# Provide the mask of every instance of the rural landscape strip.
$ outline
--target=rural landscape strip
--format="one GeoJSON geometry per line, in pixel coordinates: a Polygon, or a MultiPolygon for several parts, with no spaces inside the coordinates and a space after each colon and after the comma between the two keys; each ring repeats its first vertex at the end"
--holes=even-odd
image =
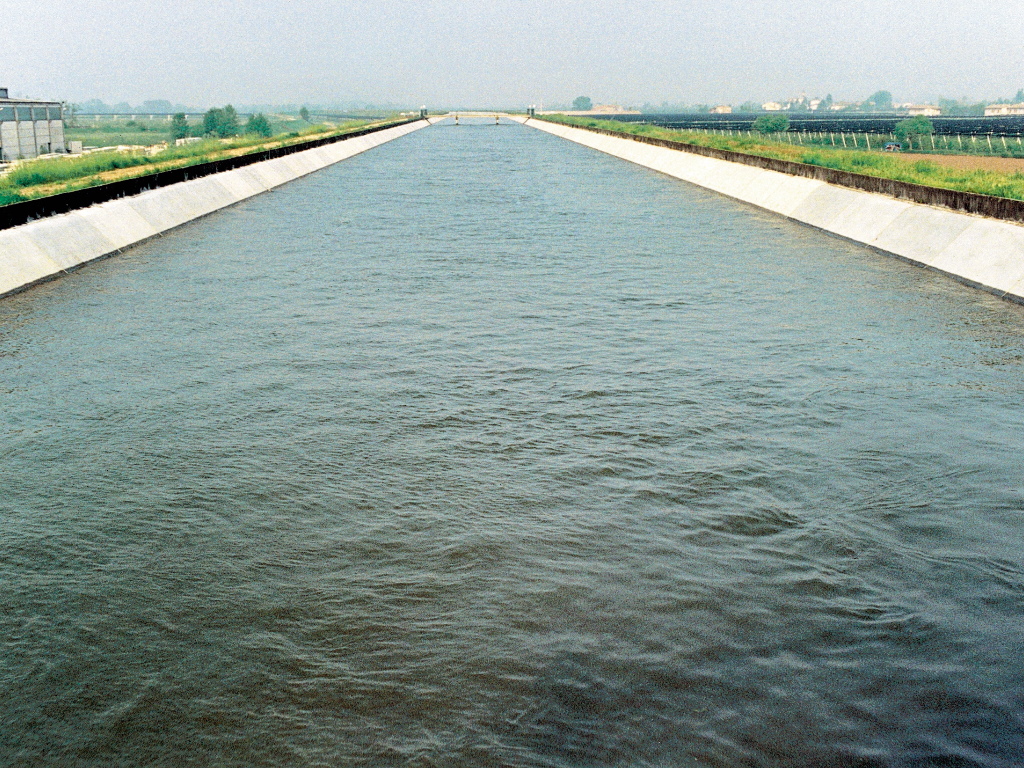
{"type": "Polygon", "coordinates": [[[679,131],[646,124],[633,124],[573,116],[548,115],[535,118],[714,158],[721,159],[922,203],[1018,222],[1024,222],[1024,172],[1009,173],[978,169],[965,171],[942,166],[921,157],[892,155],[862,151],[801,147],[773,142],[763,137],[736,137],[679,131]]]}
{"type": "MultiPolygon", "coordinates": [[[[56,185],[51,178],[44,177],[41,183],[17,190],[21,198],[0,206],[0,229],[7,229],[40,218],[70,211],[179,182],[197,178],[379,131],[413,121],[407,120],[393,120],[369,125],[363,124],[342,129],[297,136],[285,134],[269,139],[243,139],[213,148],[205,142],[194,153],[169,151],[173,155],[165,162],[157,155],[146,158],[145,164],[131,165],[115,170],[119,178],[111,179],[110,174],[115,171],[109,167],[80,176],[71,176],[64,184],[56,185]]],[[[56,165],[76,163],[77,158],[38,161],[56,165]]],[[[139,157],[139,153],[117,153],[123,158],[139,157]]],[[[31,163],[23,167],[34,173],[31,163]]],[[[0,192],[7,191],[11,187],[4,185],[0,192]]],[[[101,153],[108,158],[111,153],[101,153]]],[[[88,154],[81,161],[89,160],[88,154]]]]}

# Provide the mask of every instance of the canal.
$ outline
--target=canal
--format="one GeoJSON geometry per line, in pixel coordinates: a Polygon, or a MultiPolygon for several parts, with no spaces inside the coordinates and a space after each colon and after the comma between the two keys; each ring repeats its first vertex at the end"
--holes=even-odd
{"type": "Polygon", "coordinates": [[[422,130],[0,303],[0,764],[23,766],[935,766],[1013,766],[1024,752],[1024,428],[1024,308],[874,252],[526,127],[481,123],[422,130]]]}

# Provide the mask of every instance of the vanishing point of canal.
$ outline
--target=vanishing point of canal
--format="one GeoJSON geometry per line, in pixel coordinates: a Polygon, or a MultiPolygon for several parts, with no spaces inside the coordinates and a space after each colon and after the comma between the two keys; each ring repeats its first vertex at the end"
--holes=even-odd
{"type": "Polygon", "coordinates": [[[1024,761],[1024,309],[937,275],[537,131],[485,123],[424,129],[0,304],[0,764],[7,766],[985,766],[1008,768],[1024,761]]]}

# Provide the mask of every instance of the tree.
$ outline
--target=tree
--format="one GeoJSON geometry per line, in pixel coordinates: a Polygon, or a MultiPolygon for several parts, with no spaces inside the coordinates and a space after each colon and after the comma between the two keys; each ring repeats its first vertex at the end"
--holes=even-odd
{"type": "Polygon", "coordinates": [[[921,115],[900,121],[894,128],[894,134],[901,144],[907,144],[911,145],[912,140],[921,136],[934,133],[934,127],[931,121],[921,115]]]}
{"type": "Polygon", "coordinates": [[[147,100],[142,103],[139,108],[141,112],[154,113],[163,113],[165,114],[172,111],[173,106],[168,100],[147,100]]]}
{"type": "Polygon", "coordinates": [[[1014,102],[1019,104],[1020,103],[1024,103],[1024,89],[1019,89],[1014,98],[1014,102]]]}
{"type": "Polygon", "coordinates": [[[270,137],[272,134],[272,129],[269,120],[261,113],[256,113],[250,117],[245,128],[245,133],[250,134],[255,134],[264,137],[270,137]]]}
{"type": "Polygon", "coordinates": [[[204,116],[204,134],[211,135],[223,138],[238,135],[239,131],[239,122],[237,113],[231,104],[223,108],[211,108],[204,116]]]}
{"type": "Polygon", "coordinates": [[[880,90],[871,95],[865,102],[865,106],[876,111],[893,111],[893,104],[892,95],[889,91],[880,90]]]}
{"type": "Polygon", "coordinates": [[[987,104],[986,102],[981,102],[974,104],[953,99],[939,98],[938,105],[943,115],[952,116],[980,116],[984,114],[984,109],[987,104]]]}
{"type": "Polygon", "coordinates": [[[789,118],[784,115],[761,115],[754,121],[753,126],[754,130],[762,134],[771,134],[788,131],[789,126],[789,118]]]}
{"type": "Polygon", "coordinates": [[[819,103],[818,108],[819,111],[830,111],[834,103],[832,95],[829,92],[823,100],[819,103]]]}
{"type": "Polygon", "coordinates": [[[300,118],[304,121],[309,122],[310,117],[310,113],[307,107],[303,106],[299,111],[300,118]]]}
{"type": "Polygon", "coordinates": [[[590,111],[593,105],[592,101],[589,97],[583,96],[579,96],[573,102],[573,109],[577,111],[590,111]]]}
{"type": "Polygon", "coordinates": [[[185,113],[178,113],[172,116],[170,133],[172,140],[178,140],[189,136],[190,130],[185,113]]]}

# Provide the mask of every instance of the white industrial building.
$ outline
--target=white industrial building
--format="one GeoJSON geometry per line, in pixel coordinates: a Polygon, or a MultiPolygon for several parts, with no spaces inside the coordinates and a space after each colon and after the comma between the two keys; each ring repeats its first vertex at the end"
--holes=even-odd
{"type": "Polygon", "coordinates": [[[24,158],[34,158],[41,154],[66,151],[62,105],[58,102],[8,98],[8,89],[0,87],[0,160],[7,162],[24,158]]]}

